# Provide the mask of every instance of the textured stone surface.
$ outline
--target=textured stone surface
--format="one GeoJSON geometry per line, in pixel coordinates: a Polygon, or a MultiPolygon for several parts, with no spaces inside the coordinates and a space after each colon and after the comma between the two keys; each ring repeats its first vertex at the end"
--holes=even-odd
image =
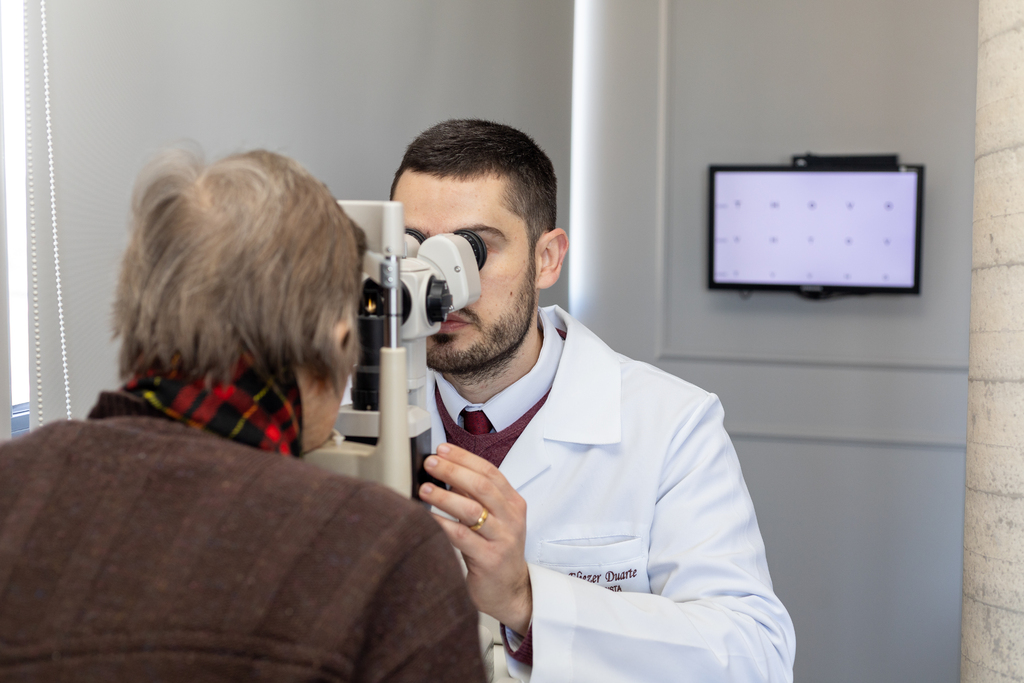
{"type": "Polygon", "coordinates": [[[972,306],[971,331],[1024,331],[1024,264],[975,268],[972,273],[972,306]]]}
{"type": "Polygon", "coordinates": [[[1024,562],[1024,502],[1024,498],[1001,495],[975,491],[967,489],[965,503],[966,503],[964,545],[965,549],[992,559],[1015,563],[1019,569],[1024,562]]]}
{"type": "Polygon", "coordinates": [[[972,661],[964,658],[962,663],[961,672],[961,680],[976,683],[1020,683],[1020,678],[1012,677],[985,669],[972,661]]]}
{"type": "MultiPolygon", "coordinates": [[[[984,672],[983,677],[977,680],[998,680],[993,674],[1002,675],[1014,681],[1021,681],[1020,672],[1024,670],[1024,650],[1020,646],[1024,632],[1024,612],[995,607],[966,596],[963,605],[964,622],[978,627],[964,630],[962,638],[962,657],[976,664],[984,672]]],[[[962,671],[961,681],[973,680],[964,676],[962,671]]]]}
{"type": "Polygon", "coordinates": [[[1024,143],[1024,130],[1014,124],[1021,120],[1024,95],[1018,87],[1024,76],[1024,28],[1016,28],[998,35],[980,47],[976,121],[976,157],[981,158],[1003,149],[1014,148],[1024,143]]]}
{"type": "Polygon", "coordinates": [[[995,266],[1010,266],[1024,264],[1024,184],[1017,181],[1024,175],[1024,146],[996,152],[978,159],[975,169],[974,221],[972,261],[973,268],[985,268],[995,266]]]}
{"type": "Polygon", "coordinates": [[[970,345],[973,379],[1006,382],[1024,380],[1024,354],[1020,353],[1020,349],[1024,348],[1024,331],[972,331],[970,345]]]}
{"type": "Polygon", "coordinates": [[[1020,447],[1024,442],[1024,382],[995,382],[968,380],[968,412],[967,441],[969,458],[973,444],[980,444],[997,446],[1020,447]]]}
{"type": "Polygon", "coordinates": [[[1016,213],[976,219],[973,241],[973,267],[979,267],[1024,263],[1024,211],[1016,213]]]}
{"type": "Polygon", "coordinates": [[[1024,0],[981,0],[979,8],[979,43],[970,357],[968,391],[967,488],[965,497],[964,560],[961,681],[969,682],[1024,681],[1024,0]]]}
{"type": "Polygon", "coordinates": [[[983,46],[997,36],[1010,30],[1024,26],[1024,5],[1017,1],[999,0],[982,0],[979,5],[979,43],[983,46]]]}
{"type": "Polygon", "coordinates": [[[979,66],[977,105],[978,115],[976,149],[977,156],[988,154],[995,148],[1010,146],[1022,139],[1020,130],[1013,127],[1011,121],[997,121],[987,113],[992,107],[1008,103],[1009,108],[1002,110],[1009,112],[1020,111],[1012,103],[1024,96],[1017,87],[1024,74],[1024,65],[1020,61],[1024,53],[1024,27],[1016,27],[997,35],[979,46],[979,66]]]}
{"type": "Polygon", "coordinates": [[[1008,496],[1024,496],[1024,447],[992,446],[974,443],[972,449],[974,457],[968,460],[966,471],[966,484],[969,489],[1008,496]]]}
{"type": "Polygon", "coordinates": [[[1000,605],[1024,613],[1024,573],[1019,572],[1019,565],[1010,561],[985,556],[968,549],[965,553],[964,562],[964,596],[983,603],[1000,605]]]}
{"type": "Polygon", "coordinates": [[[981,219],[1019,214],[1024,211],[1024,191],[1013,182],[1013,178],[1018,177],[1024,169],[1024,150],[1017,147],[994,152],[977,159],[975,167],[975,186],[973,219],[976,223],[981,219]]]}

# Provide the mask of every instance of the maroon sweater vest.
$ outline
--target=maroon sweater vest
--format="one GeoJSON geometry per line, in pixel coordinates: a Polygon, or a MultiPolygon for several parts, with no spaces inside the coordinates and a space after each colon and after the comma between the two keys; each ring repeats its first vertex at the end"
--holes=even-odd
{"type": "Polygon", "coordinates": [[[478,435],[473,435],[457,424],[451,417],[442,400],[439,389],[435,386],[435,397],[437,408],[445,430],[446,440],[450,443],[477,455],[485,459],[496,467],[500,466],[508,452],[533,418],[546,402],[550,390],[528,411],[514,423],[502,431],[478,435]]]}

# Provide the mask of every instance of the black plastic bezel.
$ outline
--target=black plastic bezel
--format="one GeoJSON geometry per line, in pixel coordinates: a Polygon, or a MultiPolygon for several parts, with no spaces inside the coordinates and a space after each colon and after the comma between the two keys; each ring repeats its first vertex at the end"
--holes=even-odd
{"type": "Polygon", "coordinates": [[[786,291],[804,294],[813,294],[815,298],[825,298],[837,294],[920,294],[921,281],[924,185],[925,166],[918,164],[900,164],[896,166],[873,167],[842,165],[812,166],[756,165],[709,165],[707,204],[708,225],[707,272],[707,288],[713,290],[768,291],[786,291]],[[782,172],[801,173],[844,172],[864,173],[913,171],[917,173],[917,195],[914,270],[913,286],[904,287],[779,284],[753,283],[719,283],[714,281],[715,217],[715,174],[722,171],[731,172],[782,172]]]}

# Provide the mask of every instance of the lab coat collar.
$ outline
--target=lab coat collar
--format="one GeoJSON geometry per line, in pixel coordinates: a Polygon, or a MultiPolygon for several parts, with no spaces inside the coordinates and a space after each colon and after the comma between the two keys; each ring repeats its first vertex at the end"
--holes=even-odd
{"type": "Polygon", "coordinates": [[[557,306],[540,310],[557,327],[567,332],[559,365],[546,403],[520,436],[499,468],[511,485],[518,490],[551,468],[554,460],[563,451],[556,442],[591,445],[618,443],[621,439],[621,376],[618,356],[587,328],[557,306]]]}
{"type": "Polygon", "coordinates": [[[543,435],[545,439],[571,443],[598,445],[618,443],[621,439],[621,371],[619,356],[586,327],[557,306],[542,309],[542,314],[556,316],[556,325],[566,331],[565,344],[547,403],[538,417],[543,416],[543,435]]]}

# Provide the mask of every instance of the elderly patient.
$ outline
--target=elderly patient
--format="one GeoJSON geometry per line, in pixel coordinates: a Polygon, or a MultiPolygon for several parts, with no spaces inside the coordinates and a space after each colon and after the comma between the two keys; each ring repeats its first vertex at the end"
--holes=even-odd
{"type": "Polygon", "coordinates": [[[358,343],[352,325],[361,272],[358,233],[326,189],[294,161],[268,152],[243,153],[206,166],[184,151],[162,154],[143,171],[133,197],[133,228],[118,284],[114,319],[124,386],[101,396],[86,421],[55,422],[0,446],[0,681],[457,681],[482,679],[476,621],[455,557],[440,527],[420,507],[374,485],[323,472],[295,458],[328,438],[358,343]]]}

